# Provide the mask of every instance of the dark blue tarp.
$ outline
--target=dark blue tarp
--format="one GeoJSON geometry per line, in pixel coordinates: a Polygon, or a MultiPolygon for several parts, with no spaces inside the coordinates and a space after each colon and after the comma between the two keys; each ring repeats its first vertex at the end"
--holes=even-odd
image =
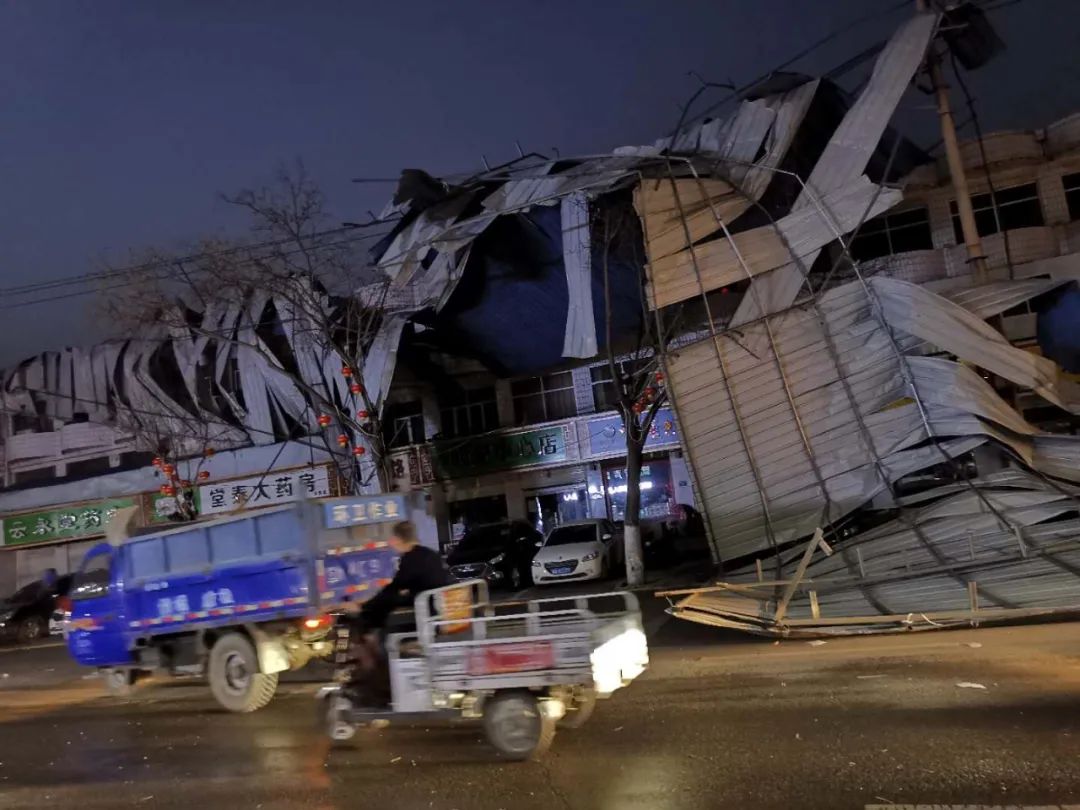
{"type": "MultiPolygon", "coordinates": [[[[501,216],[475,241],[463,277],[433,324],[440,342],[449,349],[473,356],[499,375],[512,376],[541,371],[568,362],[562,355],[568,305],[568,291],[563,260],[560,207],[545,205],[521,214],[501,216]]],[[[640,230],[627,227],[620,243],[607,250],[612,299],[613,335],[624,338],[636,334],[642,315],[641,297],[640,230]]],[[[593,304],[600,352],[606,350],[603,278],[604,246],[593,240],[593,304]]]]}
{"type": "Polygon", "coordinates": [[[1054,360],[1057,364],[1070,373],[1080,373],[1080,286],[1075,281],[1041,296],[1038,302],[1037,335],[1038,344],[1043,355],[1054,360]]]}

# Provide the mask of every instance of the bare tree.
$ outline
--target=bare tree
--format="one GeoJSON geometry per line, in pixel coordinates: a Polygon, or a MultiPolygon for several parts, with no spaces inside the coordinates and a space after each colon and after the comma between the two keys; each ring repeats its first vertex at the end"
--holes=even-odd
{"type": "Polygon", "coordinates": [[[618,195],[603,199],[594,209],[592,228],[601,241],[600,253],[603,275],[607,361],[614,392],[614,404],[622,419],[626,448],[626,486],[624,554],[628,585],[641,585],[645,570],[641,531],[641,474],[646,445],[658,411],[668,401],[661,360],[681,321],[678,313],[672,313],[662,322],[648,307],[639,219],[627,201],[618,195]],[[632,334],[616,335],[614,304],[617,297],[625,300],[628,296],[637,299],[640,309],[638,325],[632,334]],[[612,268],[617,261],[621,267],[640,268],[631,290],[617,289],[612,279],[612,268]]]}
{"type": "MultiPolygon", "coordinates": [[[[232,443],[269,443],[271,437],[254,435],[242,391],[248,374],[262,378],[288,417],[288,424],[274,426],[274,440],[314,436],[336,461],[342,477],[354,491],[388,486],[388,465],[379,418],[380,390],[370,390],[364,379],[365,364],[382,322],[389,282],[366,276],[363,244],[381,235],[344,227],[330,228],[323,195],[299,165],[279,172],[274,186],[223,197],[250,216],[253,240],[243,243],[207,239],[186,257],[153,254],[140,271],[104,299],[104,313],[123,333],[161,341],[163,347],[172,347],[171,366],[158,376],[167,393],[161,413],[171,416],[168,445],[194,450],[211,424],[232,427],[232,443]],[[182,379],[197,369],[198,380],[182,379]]],[[[216,437],[224,440],[229,432],[221,430],[216,437]]]]}

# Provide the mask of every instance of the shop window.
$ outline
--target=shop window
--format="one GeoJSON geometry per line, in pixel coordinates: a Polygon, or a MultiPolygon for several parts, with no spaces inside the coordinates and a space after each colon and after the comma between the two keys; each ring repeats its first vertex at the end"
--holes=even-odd
{"type": "Polygon", "coordinates": [[[1073,173],[1062,178],[1063,182],[1069,216],[1070,221],[1080,220],[1080,173],[1073,173]]]}
{"type": "Polygon", "coordinates": [[[468,390],[463,390],[452,396],[443,398],[440,409],[443,437],[448,437],[471,435],[487,432],[498,428],[498,414],[495,396],[495,390],[493,386],[468,390]]]}
{"type": "MultiPolygon", "coordinates": [[[[971,196],[972,204],[979,236],[988,236],[1006,230],[1044,225],[1044,221],[1036,183],[1031,183],[1004,189],[998,189],[993,196],[989,193],[971,196]]],[[[963,244],[964,240],[956,203],[952,200],[950,207],[956,243],[963,244]]]]}
{"type": "Polygon", "coordinates": [[[383,425],[387,447],[400,447],[422,443],[426,440],[422,410],[422,404],[418,401],[403,402],[387,404],[383,418],[383,425]]]}
{"type": "Polygon", "coordinates": [[[925,206],[909,210],[876,217],[864,223],[850,244],[850,249],[854,259],[860,261],[912,251],[933,249],[933,245],[928,210],[925,206]]]}
{"type": "Polygon", "coordinates": [[[617,408],[619,397],[618,391],[612,377],[611,369],[609,363],[590,368],[594,406],[597,412],[613,410],[617,408]]]}
{"type": "Polygon", "coordinates": [[[108,456],[101,456],[99,457],[69,462],[67,464],[67,475],[74,477],[81,477],[107,473],[111,471],[109,460],[108,456]]]}
{"type": "Polygon", "coordinates": [[[511,387],[513,399],[515,419],[518,424],[528,424],[572,417],[577,413],[572,374],[567,371],[512,382],[511,387]]]}
{"type": "MultiPolygon", "coordinates": [[[[639,516],[642,520],[666,518],[676,513],[678,505],[675,498],[670,461],[662,460],[643,463],[641,471],[640,482],[641,500],[639,516]]],[[[627,472],[625,468],[612,468],[605,471],[605,485],[613,519],[617,521],[625,520],[627,484],[627,472]]]]}
{"type": "Polygon", "coordinates": [[[448,505],[451,528],[450,537],[450,546],[442,551],[448,552],[468,533],[480,526],[497,523],[507,519],[507,504],[505,495],[490,496],[452,501],[448,505]]]}

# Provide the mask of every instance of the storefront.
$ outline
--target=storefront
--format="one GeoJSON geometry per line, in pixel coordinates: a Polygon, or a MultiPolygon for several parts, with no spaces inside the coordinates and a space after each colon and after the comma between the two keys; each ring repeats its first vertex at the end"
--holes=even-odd
{"type": "MultiPolygon", "coordinates": [[[[449,547],[476,526],[508,519],[525,520],[544,533],[563,523],[590,518],[625,519],[625,440],[620,416],[608,413],[552,424],[452,440],[408,448],[395,453],[390,460],[396,490],[424,489],[436,504],[443,501],[435,517],[446,529],[444,547],[449,547]]],[[[671,410],[660,409],[646,445],[646,457],[642,472],[642,521],[668,522],[681,516],[680,504],[694,504],[688,472],[680,450],[678,431],[671,410]]]]}

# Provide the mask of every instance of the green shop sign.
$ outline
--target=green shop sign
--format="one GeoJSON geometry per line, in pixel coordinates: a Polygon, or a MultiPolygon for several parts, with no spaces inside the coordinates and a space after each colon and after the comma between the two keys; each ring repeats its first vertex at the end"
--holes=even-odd
{"type": "Polygon", "coordinates": [[[3,546],[83,538],[103,535],[108,522],[119,509],[135,506],[135,498],[117,499],[71,506],[3,518],[3,546]]]}
{"type": "Polygon", "coordinates": [[[565,427],[560,425],[509,434],[498,434],[438,442],[433,445],[434,465],[438,476],[445,479],[472,476],[504,470],[561,462],[567,459],[565,427]]]}

